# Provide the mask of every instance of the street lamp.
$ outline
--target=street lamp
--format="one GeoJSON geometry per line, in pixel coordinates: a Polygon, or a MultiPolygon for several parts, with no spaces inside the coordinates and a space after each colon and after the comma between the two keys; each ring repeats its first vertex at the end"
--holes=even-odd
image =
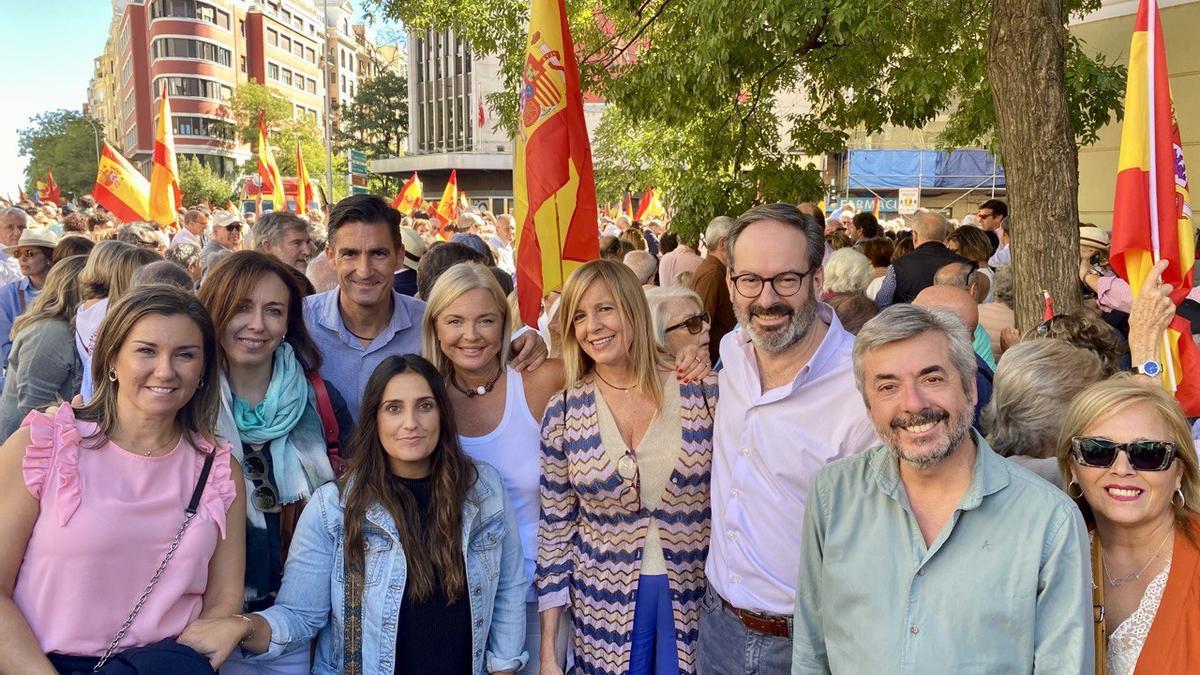
{"type": "Polygon", "coordinates": [[[98,163],[100,158],[99,139],[100,134],[96,122],[89,116],[85,116],[82,118],[89,123],[93,129],[95,139],[95,149],[97,161],[98,163]]]}

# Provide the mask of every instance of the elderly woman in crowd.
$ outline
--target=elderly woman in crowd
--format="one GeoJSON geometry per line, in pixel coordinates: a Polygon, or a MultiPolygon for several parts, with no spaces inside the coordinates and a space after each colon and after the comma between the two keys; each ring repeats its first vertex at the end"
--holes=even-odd
{"type": "Polygon", "coordinates": [[[140,672],[212,673],[207,659],[172,640],[197,618],[232,616],[242,605],[244,499],[240,468],[225,444],[216,442],[213,425],[218,402],[215,338],[208,314],[194,297],[169,287],[157,286],[135,290],[114,305],[96,338],[93,365],[97,385],[92,401],[81,409],[63,404],[52,414],[33,413],[0,451],[0,590],[0,672],[39,673],[91,671],[114,654],[140,672]]]}
{"type": "Polygon", "coordinates": [[[1068,406],[1080,391],[1104,377],[1099,359],[1093,352],[1078,348],[1060,340],[1034,340],[1014,346],[1000,361],[994,375],[992,397],[982,413],[982,430],[993,450],[1056,485],[1060,483],[1056,457],[1060,427],[1068,406]]]}
{"type": "Polygon", "coordinates": [[[993,356],[998,362],[1005,346],[1002,339],[1004,331],[1015,328],[1015,313],[1013,309],[1013,283],[1011,265],[1000,265],[993,272],[992,301],[979,305],[979,325],[983,327],[991,340],[993,356]]]}
{"type": "Polygon", "coordinates": [[[653,322],[653,331],[657,346],[673,357],[677,356],[690,344],[707,353],[709,341],[710,318],[703,308],[701,299],[695,291],[681,286],[665,286],[646,290],[646,295],[653,322]]]}
{"type": "Polygon", "coordinates": [[[633,273],[621,263],[597,259],[578,268],[563,287],[560,317],[567,390],[553,399],[542,423],[541,514],[536,578],[542,624],[542,674],[562,673],[550,660],[564,607],[573,609],[576,667],[592,673],[695,673],[695,650],[709,529],[709,477],[712,455],[712,412],[716,404],[715,375],[698,384],[675,382],[667,355],[655,344],[646,297],[633,273]]]}
{"type": "Polygon", "coordinates": [[[75,256],[61,261],[50,271],[42,290],[29,309],[17,319],[12,328],[13,344],[0,402],[0,435],[6,438],[16,431],[21,421],[31,410],[43,408],[60,401],[69,401],[78,393],[81,376],[81,366],[73,345],[73,337],[70,324],[79,302],[78,277],[86,262],[86,256],[75,256]]]}
{"type": "Polygon", "coordinates": [[[1196,450],[1187,422],[1174,398],[1157,382],[1141,376],[1122,375],[1093,385],[1079,394],[1067,412],[1059,440],[1058,455],[1061,478],[1093,527],[1093,566],[1096,603],[1103,606],[1097,626],[1097,674],[1128,675],[1135,672],[1159,675],[1195,674],[1200,658],[1200,492],[1196,450]]]}
{"type": "Polygon", "coordinates": [[[835,250],[824,263],[823,269],[825,270],[822,300],[827,300],[835,294],[846,294],[863,293],[871,280],[871,263],[867,257],[852,247],[846,247],[835,250]]]}
{"type": "Polygon", "coordinates": [[[523,601],[527,585],[522,563],[520,536],[504,485],[495,468],[471,461],[461,449],[444,382],[429,361],[409,353],[385,358],[368,379],[351,441],[350,469],[340,482],[322,485],[300,517],[279,595],[271,608],[248,615],[196,623],[179,639],[219,662],[239,644],[248,652],[276,655],[318,636],[313,674],[418,673],[425,675],[478,675],[516,671],[523,663],[523,601]]]}
{"type": "MultiPolygon", "coordinates": [[[[474,460],[488,463],[500,473],[514,509],[524,555],[525,584],[525,650],[530,657],[523,672],[537,673],[542,656],[536,594],[532,586],[537,553],[540,466],[540,422],[550,397],[565,386],[562,362],[553,358],[526,374],[507,366],[510,337],[509,305],[491,270],[477,262],[457,263],[441,274],[432,287],[423,317],[422,338],[424,356],[437,367],[446,383],[462,450],[474,460]]],[[[555,661],[561,664],[565,649],[565,632],[555,650],[555,661]]]]}
{"type": "MultiPolygon", "coordinates": [[[[335,452],[343,429],[348,435],[352,419],[340,394],[317,374],[322,359],[304,324],[302,313],[303,291],[291,269],[275,257],[256,251],[237,251],[214,265],[200,291],[199,299],[212,313],[217,340],[217,355],[222,370],[217,385],[221,394],[217,430],[220,437],[232,444],[233,455],[243,467],[247,495],[245,611],[258,611],[271,606],[279,589],[293,530],[302,508],[318,487],[335,478],[327,447],[326,422],[320,414],[322,395],[329,405],[335,452]]],[[[268,664],[243,661],[238,653],[222,670],[225,675],[244,673],[307,673],[310,667],[308,646],[300,644],[268,664]]]]}

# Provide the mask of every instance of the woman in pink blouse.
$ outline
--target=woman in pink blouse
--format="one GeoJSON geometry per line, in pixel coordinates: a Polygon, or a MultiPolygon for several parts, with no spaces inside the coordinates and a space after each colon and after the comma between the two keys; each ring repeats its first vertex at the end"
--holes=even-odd
{"type": "Polygon", "coordinates": [[[205,658],[169,640],[198,618],[229,616],[241,610],[244,560],[244,518],[245,504],[240,470],[226,445],[212,440],[219,394],[212,322],[194,296],[163,286],[148,286],[131,293],[111,308],[99,332],[92,364],[96,395],[86,407],[59,406],[53,414],[34,412],[0,450],[0,672],[43,673],[89,671],[105,656],[160,668],[177,675],[213,671],[205,658]],[[165,558],[167,562],[139,610],[133,610],[165,558]]]}

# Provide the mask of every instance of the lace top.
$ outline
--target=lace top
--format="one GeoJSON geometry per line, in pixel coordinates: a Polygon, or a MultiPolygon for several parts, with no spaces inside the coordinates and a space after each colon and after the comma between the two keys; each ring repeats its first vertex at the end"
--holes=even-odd
{"type": "Polygon", "coordinates": [[[1132,675],[1135,669],[1143,646],[1149,633],[1160,604],[1167,582],[1172,561],[1168,561],[1167,565],[1148,585],[1136,610],[1118,626],[1109,639],[1107,647],[1108,675],[1132,675]]]}

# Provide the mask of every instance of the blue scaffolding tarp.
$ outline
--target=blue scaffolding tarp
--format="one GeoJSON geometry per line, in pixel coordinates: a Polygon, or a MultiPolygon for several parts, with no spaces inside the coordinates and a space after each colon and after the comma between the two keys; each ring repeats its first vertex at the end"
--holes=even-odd
{"type": "Polygon", "coordinates": [[[957,149],[952,151],[914,150],[850,150],[849,155],[849,168],[848,185],[850,189],[883,189],[912,188],[981,189],[1002,188],[1006,186],[1003,168],[988,151],[976,149],[957,149]]]}

